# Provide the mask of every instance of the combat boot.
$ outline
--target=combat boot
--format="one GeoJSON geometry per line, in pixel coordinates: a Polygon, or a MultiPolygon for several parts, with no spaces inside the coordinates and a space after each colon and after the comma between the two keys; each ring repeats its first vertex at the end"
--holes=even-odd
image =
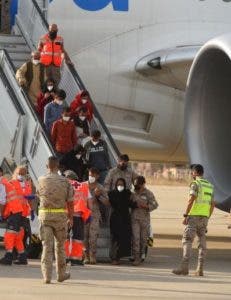
{"type": "Polygon", "coordinates": [[[204,276],[203,269],[203,263],[200,263],[199,261],[195,274],[194,272],[194,276],[204,276]]]}
{"type": "Polygon", "coordinates": [[[57,280],[58,282],[62,282],[66,280],[70,279],[70,274],[71,273],[67,272],[65,273],[61,276],[58,276],[57,280]]]}
{"type": "Polygon", "coordinates": [[[174,269],[172,272],[173,274],[178,275],[183,275],[185,276],[189,274],[188,264],[186,263],[182,263],[180,267],[178,269],[174,269]]]}
{"type": "Polygon", "coordinates": [[[135,256],[134,260],[132,264],[134,265],[132,266],[136,266],[140,265],[141,261],[140,257],[139,256],[135,256]]]}
{"type": "Polygon", "coordinates": [[[95,265],[96,263],[96,259],[95,255],[90,255],[90,259],[89,262],[91,265],[95,265]]]}
{"type": "Polygon", "coordinates": [[[22,253],[20,254],[19,254],[18,258],[15,262],[14,260],[14,264],[19,265],[27,265],[28,263],[26,253],[22,253]]]}
{"type": "Polygon", "coordinates": [[[5,256],[4,257],[0,259],[0,264],[5,265],[12,265],[13,258],[13,254],[9,252],[6,252],[5,256]]]}
{"type": "Polygon", "coordinates": [[[51,280],[47,279],[44,279],[43,282],[45,284],[51,284],[51,280]]]}
{"type": "Polygon", "coordinates": [[[90,262],[90,260],[89,255],[85,254],[84,260],[84,264],[89,264],[90,262]]]}

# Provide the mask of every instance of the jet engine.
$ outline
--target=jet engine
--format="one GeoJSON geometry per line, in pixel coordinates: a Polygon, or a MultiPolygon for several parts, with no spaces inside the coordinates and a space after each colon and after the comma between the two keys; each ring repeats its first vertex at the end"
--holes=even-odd
{"type": "Polygon", "coordinates": [[[231,34],[226,34],[213,39],[206,43],[197,54],[191,67],[187,83],[186,92],[185,121],[185,125],[186,141],[191,163],[201,163],[205,169],[205,177],[213,183],[215,187],[215,199],[218,208],[226,211],[230,211],[231,205],[231,34]]]}

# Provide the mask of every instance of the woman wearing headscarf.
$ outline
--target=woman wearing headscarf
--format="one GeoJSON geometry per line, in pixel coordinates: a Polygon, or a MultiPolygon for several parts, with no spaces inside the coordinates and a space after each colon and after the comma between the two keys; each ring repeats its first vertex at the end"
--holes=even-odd
{"type": "Polygon", "coordinates": [[[41,118],[41,120],[44,120],[44,109],[46,105],[54,100],[55,96],[56,89],[55,88],[55,83],[53,79],[47,79],[42,89],[37,98],[37,102],[36,109],[38,113],[41,118]]]}
{"type": "Polygon", "coordinates": [[[122,178],[118,178],[115,185],[115,189],[109,192],[109,201],[111,205],[112,209],[110,220],[111,243],[111,247],[110,256],[113,264],[119,264],[119,260],[123,257],[127,257],[131,256],[131,236],[132,238],[131,223],[130,208],[135,208],[138,206],[131,199],[132,194],[130,190],[126,188],[126,181],[122,178]]]}

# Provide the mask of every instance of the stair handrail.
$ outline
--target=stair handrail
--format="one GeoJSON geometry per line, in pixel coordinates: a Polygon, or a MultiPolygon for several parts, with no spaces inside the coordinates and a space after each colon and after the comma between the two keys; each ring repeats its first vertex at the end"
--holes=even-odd
{"type": "MultiPolygon", "coordinates": [[[[19,0],[18,5],[18,14],[16,17],[16,22],[29,46],[33,50],[37,48],[35,44],[39,39],[41,35],[47,33],[49,25],[44,17],[40,8],[38,4],[35,0],[31,0],[30,2],[23,0],[19,0]],[[28,10],[30,5],[34,5],[33,6],[32,12],[28,15],[23,19],[29,24],[26,29],[19,18],[23,18],[22,12],[26,13],[25,12],[26,8],[28,10]],[[40,21],[36,19],[36,12],[39,17],[40,21]],[[33,38],[34,34],[36,36],[33,38]],[[36,33],[35,30],[35,26],[36,28],[36,33]]],[[[99,128],[104,137],[108,143],[109,149],[111,153],[111,158],[113,161],[113,165],[115,165],[117,159],[120,154],[120,152],[111,135],[111,134],[101,116],[94,102],[90,96],[89,99],[93,107],[95,123],[96,127],[101,127],[99,128]]],[[[73,65],[64,64],[63,69],[63,74],[60,86],[63,87],[62,85],[70,86],[70,79],[74,80],[75,86],[76,87],[75,94],[71,95],[72,89],[69,94],[69,98],[66,99],[69,104],[71,100],[73,100],[76,94],[77,90],[87,90],[77,71],[73,65]],[[68,78],[65,82],[65,74],[68,78]],[[68,77],[68,72],[72,75],[68,77]]]]}
{"type": "MultiPolygon", "coordinates": [[[[47,133],[47,132],[44,125],[29,99],[27,92],[26,93],[25,89],[21,88],[20,90],[24,97],[28,107],[29,107],[30,111],[33,116],[34,120],[40,125],[40,131],[45,139],[50,151],[53,154],[51,155],[55,155],[55,152],[47,133]]],[[[12,75],[15,75],[15,71],[16,71],[12,61],[7,50],[5,49],[3,49],[1,50],[3,54],[2,56],[2,60],[9,65],[12,72],[12,75]]],[[[8,89],[10,90],[13,97],[12,96],[12,101],[18,105],[19,105],[21,111],[24,115],[24,111],[21,105],[17,99],[17,96],[14,90],[10,84],[9,83],[8,89]]]]}

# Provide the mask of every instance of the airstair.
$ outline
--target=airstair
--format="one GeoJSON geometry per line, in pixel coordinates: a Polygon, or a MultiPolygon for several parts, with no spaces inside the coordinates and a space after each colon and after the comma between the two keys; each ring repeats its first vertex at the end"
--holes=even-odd
{"type": "MultiPolygon", "coordinates": [[[[36,186],[37,178],[46,172],[46,162],[48,157],[54,154],[54,150],[49,140],[41,122],[29,101],[28,97],[24,90],[20,88],[15,78],[15,72],[16,68],[29,59],[31,51],[36,49],[40,36],[48,32],[48,25],[36,1],[34,0],[18,0],[18,15],[17,13],[14,29],[14,35],[0,35],[0,92],[1,96],[0,107],[0,130],[1,134],[0,155],[1,160],[12,159],[16,164],[27,163],[29,172],[32,179],[36,186]]],[[[70,103],[78,92],[86,88],[74,67],[65,65],[62,68],[62,79],[59,87],[63,89],[67,92],[67,102],[70,103]]],[[[104,139],[108,145],[112,167],[114,166],[118,156],[119,152],[110,133],[107,128],[93,101],[94,113],[93,128],[98,128],[101,132],[104,139]]],[[[109,228],[101,228],[101,232],[98,241],[98,258],[104,259],[108,258],[109,246],[109,228]]]]}

